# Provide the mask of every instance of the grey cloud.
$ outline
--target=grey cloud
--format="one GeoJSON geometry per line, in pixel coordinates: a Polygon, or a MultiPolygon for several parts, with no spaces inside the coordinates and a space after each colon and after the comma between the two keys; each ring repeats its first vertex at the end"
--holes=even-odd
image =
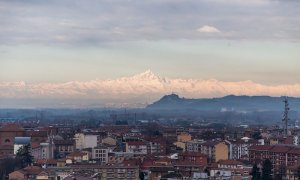
{"type": "Polygon", "coordinates": [[[115,41],[140,40],[147,39],[151,40],[172,39],[199,39],[214,38],[218,39],[222,38],[245,39],[270,39],[299,40],[299,29],[300,25],[299,2],[291,0],[287,1],[277,0],[255,0],[251,1],[237,0],[189,0],[185,1],[179,0],[163,0],[145,1],[123,0],[92,0],[88,1],[82,0],[57,0],[49,1],[27,0],[0,1],[0,44],[22,44],[27,43],[58,44],[82,44],[97,43],[115,41]],[[222,33],[212,36],[197,33],[196,29],[205,25],[210,25],[222,29],[222,33]]]}

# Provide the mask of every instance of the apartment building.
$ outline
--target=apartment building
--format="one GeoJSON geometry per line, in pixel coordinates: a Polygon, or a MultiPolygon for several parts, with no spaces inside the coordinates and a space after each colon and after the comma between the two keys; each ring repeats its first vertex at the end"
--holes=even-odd
{"type": "Polygon", "coordinates": [[[207,155],[209,160],[209,162],[217,162],[220,160],[227,160],[228,158],[229,151],[228,146],[224,143],[226,142],[218,141],[209,141],[202,143],[201,148],[201,153],[207,155]]]}
{"type": "Polygon", "coordinates": [[[259,163],[266,159],[269,159],[272,163],[274,172],[278,172],[279,168],[286,167],[295,166],[300,164],[300,148],[299,146],[289,145],[257,145],[249,148],[249,158],[250,162],[255,163],[259,163]]]}
{"type": "Polygon", "coordinates": [[[145,142],[139,141],[129,141],[131,142],[126,142],[126,152],[130,152],[136,154],[145,154],[143,155],[147,154],[147,144],[145,142]]]}
{"type": "Polygon", "coordinates": [[[98,145],[98,146],[93,148],[92,151],[92,159],[100,161],[102,163],[108,163],[108,154],[109,150],[106,146],[98,145]]]}

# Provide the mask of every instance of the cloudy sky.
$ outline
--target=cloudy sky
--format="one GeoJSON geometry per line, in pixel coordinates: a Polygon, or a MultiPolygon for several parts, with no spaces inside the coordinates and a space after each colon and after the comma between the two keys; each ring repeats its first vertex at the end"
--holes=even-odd
{"type": "Polygon", "coordinates": [[[162,76],[173,78],[214,79],[233,82],[250,80],[265,85],[283,85],[300,84],[300,0],[294,0],[142,0],[50,0],[46,1],[36,0],[0,0],[0,82],[12,82],[23,81],[29,83],[59,83],[71,81],[87,81],[95,79],[113,79],[125,76],[131,76],[149,69],[162,76]]]}

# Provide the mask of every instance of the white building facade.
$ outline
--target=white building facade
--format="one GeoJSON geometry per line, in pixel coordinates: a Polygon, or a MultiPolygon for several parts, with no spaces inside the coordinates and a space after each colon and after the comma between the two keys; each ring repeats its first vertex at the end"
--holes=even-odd
{"type": "Polygon", "coordinates": [[[93,148],[97,146],[97,140],[98,136],[93,134],[77,133],[76,133],[74,137],[75,137],[76,149],[83,150],[81,149],[89,148],[93,148]]]}

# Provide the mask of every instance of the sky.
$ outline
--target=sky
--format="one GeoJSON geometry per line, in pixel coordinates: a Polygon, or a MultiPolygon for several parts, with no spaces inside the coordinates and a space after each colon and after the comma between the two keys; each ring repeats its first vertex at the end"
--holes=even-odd
{"type": "Polygon", "coordinates": [[[129,77],[149,69],[163,77],[206,80],[215,79],[226,82],[253,81],[261,84],[274,86],[300,84],[300,1],[296,0],[150,0],[54,0],[47,1],[32,0],[0,0],[0,82],[53,83],[60,83],[72,81],[88,81],[98,79],[116,79],[124,76],[129,77]]]}

